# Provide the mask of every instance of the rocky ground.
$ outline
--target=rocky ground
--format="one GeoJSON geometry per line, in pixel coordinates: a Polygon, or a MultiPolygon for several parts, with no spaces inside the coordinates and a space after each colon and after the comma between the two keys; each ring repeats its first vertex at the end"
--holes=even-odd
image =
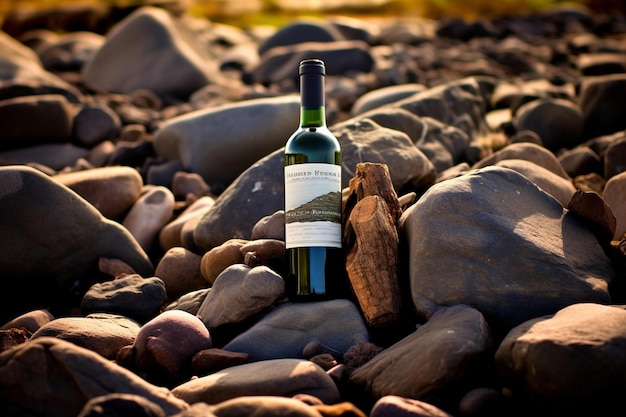
{"type": "MultiPolygon", "coordinates": [[[[427,416],[623,415],[626,366],[625,261],[626,199],[626,20],[620,14],[601,15],[577,8],[561,8],[534,15],[478,20],[360,20],[334,16],[323,20],[297,19],[283,27],[238,28],[158,7],[142,7],[105,25],[92,14],[75,13],[6,18],[0,37],[0,322],[0,415],[9,416],[427,416]],[[346,285],[334,300],[297,304],[287,300],[284,273],[282,147],[299,121],[297,63],[310,56],[326,61],[328,123],[343,147],[342,177],[346,190],[364,162],[383,165],[396,195],[376,211],[399,207],[389,234],[357,235],[348,247],[374,268],[361,276],[373,283],[367,300],[361,297],[350,268],[340,263],[331,279],[346,285]],[[400,304],[392,318],[370,315],[375,300],[384,310],[392,301],[400,304]],[[372,257],[366,249],[388,240],[384,258],[372,257]]],[[[346,237],[359,227],[351,217],[346,237]]]]}

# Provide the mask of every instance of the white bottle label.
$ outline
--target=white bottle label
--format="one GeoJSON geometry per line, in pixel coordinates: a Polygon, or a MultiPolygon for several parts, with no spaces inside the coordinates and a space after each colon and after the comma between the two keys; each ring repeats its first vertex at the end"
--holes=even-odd
{"type": "Polygon", "coordinates": [[[317,163],[307,163],[285,166],[285,236],[286,248],[309,247],[332,247],[341,248],[341,167],[333,164],[317,163]]]}

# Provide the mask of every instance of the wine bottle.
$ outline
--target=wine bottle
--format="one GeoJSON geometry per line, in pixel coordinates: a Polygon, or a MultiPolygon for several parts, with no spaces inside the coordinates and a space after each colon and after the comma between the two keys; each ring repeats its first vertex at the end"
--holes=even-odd
{"type": "Polygon", "coordinates": [[[333,285],[331,276],[336,274],[337,260],[340,256],[342,243],[341,170],[341,150],[339,142],[326,126],[324,81],[325,65],[323,61],[318,59],[304,59],[299,66],[301,104],[300,125],[285,144],[284,165],[285,187],[285,238],[287,262],[287,292],[293,301],[305,301],[331,298],[333,285]]]}

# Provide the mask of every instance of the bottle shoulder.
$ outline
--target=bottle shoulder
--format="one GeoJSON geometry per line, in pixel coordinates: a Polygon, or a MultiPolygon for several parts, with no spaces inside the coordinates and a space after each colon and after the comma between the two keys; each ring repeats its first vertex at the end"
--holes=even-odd
{"type": "Polygon", "coordinates": [[[293,133],[286,143],[285,150],[287,152],[299,152],[301,148],[305,149],[313,147],[324,148],[330,150],[340,151],[340,146],[338,140],[330,131],[327,127],[322,126],[320,127],[301,127],[293,133]]]}

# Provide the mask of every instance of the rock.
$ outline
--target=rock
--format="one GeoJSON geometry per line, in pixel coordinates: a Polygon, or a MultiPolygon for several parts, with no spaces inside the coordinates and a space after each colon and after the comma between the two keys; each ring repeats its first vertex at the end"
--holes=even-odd
{"type": "Polygon", "coordinates": [[[624,163],[626,151],[626,132],[622,132],[622,133],[613,137],[613,139],[603,154],[604,158],[604,177],[608,180],[612,177],[626,171],[626,163],[624,163]]]}
{"type": "Polygon", "coordinates": [[[212,286],[212,290],[207,295],[196,314],[209,329],[214,329],[224,325],[240,323],[271,306],[285,296],[285,283],[280,275],[265,266],[251,268],[244,265],[232,265],[219,274],[212,286]]]}
{"type": "Polygon", "coordinates": [[[556,152],[564,148],[572,148],[580,144],[583,139],[583,129],[584,121],[582,112],[579,106],[572,101],[564,99],[556,99],[551,98],[530,101],[517,109],[514,119],[514,125],[518,131],[530,130],[538,134],[542,141],[542,144],[549,150],[556,152]]]}
{"type": "Polygon", "coordinates": [[[171,187],[175,197],[183,200],[189,197],[190,195],[196,198],[200,198],[209,194],[211,190],[204,180],[199,174],[179,171],[174,174],[174,175],[171,187]]]}
{"type": "Polygon", "coordinates": [[[210,409],[217,417],[238,416],[248,415],[251,413],[262,415],[284,415],[292,417],[323,417],[320,413],[313,408],[296,399],[286,398],[270,395],[257,395],[253,396],[244,396],[224,401],[217,404],[210,409]]]}
{"type": "Polygon", "coordinates": [[[351,381],[363,387],[377,399],[391,394],[424,401],[444,409],[452,409],[459,401],[458,387],[470,382],[480,366],[481,358],[485,358],[491,346],[491,332],[482,314],[473,308],[463,305],[457,305],[447,308],[442,308],[435,312],[427,322],[413,333],[383,351],[353,372],[350,377],[351,381]],[[440,367],[443,362],[446,366],[440,367]]]}
{"type": "Polygon", "coordinates": [[[194,218],[200,218],[212,207],[215,202],[214,197],[204,196],[194,201],[177,216],[163,227],[159,233],[158,239],[162,250],[165,251],[175,247],[183,246],[182,231],[184,224],[194,218]]]}
{"type": "Polygon", "coordinates": [[[246,353],[231,352],[217,348],[213,348],[209,349],[205,349],[195,354],[192,360],[192,366],[195,373],[206,374],[214,373],[223,369],[244,364],[249,362],[249,357],[246,353]]]}
{"type": "Polygon", "coordinates": [[[73,135],[80,144],[90,148],[104,141],[116,139],[121,130],[121,121],[118,115],[106,105],[83,105],[74,118],[73,131],[73,135]]]}
{"type": "Polygon", "coordinates": [[[490,103],[493,108],[504,108],[516,112],[523,104],[537,100],[564,99],[569,100],[575,97],[574,86],[569,83],[565,83],[558,85],[544,78],[539,78],[533,80],[520,82],[503,80],[497,83],[490,98],[490,103]]]}
{"type": "Polygon", "coordinates": [[[112,141],[105,141],[98,144],[91,149],[88,154],[86,159],[95,167],[101,167],[105,166],[108,162],[111,156],[115,150],[115,146],[112,141]]]}
{"type": "Polygon", "coordinates": [[[503,393],[496,389],[492,388],[483,388],[479,387],[469,391],[464,395],[459,404],[459,411],[466,415],[490,415],[505,414],[510,411],[506,409],[506,402],[503,393]]]}
{"type": "Polygon", "coordinates": [[[131,372],[115,364],[96,353],[66,341],[50,337],[40,337],[0,354],[0,412],[4,415],[12,415],[16,410],[29,415],[44,415],[52,417],[63,417],[79,414],[89,399],[113,393],[132,394],[143,397],[161,407],[167,416],[185,410],[189,406],[171,394],[169,390],[150,384],[131,372]]]}
{"type": "Polygon", "coordinates": [[[165,300],[166,295],[163,281],[156,277],[144,278],[137,274],[133,274],[110,281],[94,284],[85,294],[82,300],[81,309],[83,314],[102,312],[114,313],[132,318],[138,322],[143,323],[157,315],[165,300]]]}
{"type": "Polygon", "coordinates": [[[568,204],[567,209],[576,216],[591,230],[602,245],[605,245],[612,240],[616,229],[616,219],[612,211],[603,199],[598,193],[591,191],[585,191],[578,189],[568,204]]]}
{"type": "Polygon", "coordinates": [[[130,394],[113,393],[106,395],[100,396],[90,399],[85,405],[77,417],[98,417],[130,415],[137,417],[166,417],[162,408],[156,404],[141,396],[130,394]]]}
{"type": "Polygon", "coordinates": [[[212,339],[210,333],[198,318],[191,314],[180,310],[171,310],[162,313],[142,326],[133,344],[134,355],[132,365],[134,369],[149,380],[161,383],[166,382],[182,382],[190,377],[192,358],[199,352],[212,347],[212,339]]]}
{"type": "Polygon", "coordinates": [[[623,384],[619,371],[622,367],[621,342],[625,336],[623,324],[626,312],[623,308],[592,303],[580,303],[566,307],[547,317],[539,317],[520,324],[508,333],[495,354],[495,363],[502,375],[505,384],[527,409],[545,409],[547,404],[556,413],[584,413],[587,409],[602,413],[612,409],[620,403],[623,384]],[[586,384],[576,383],[585,378],[586,384]]]}
{"type": "MultiPolygon", "coordinates": [[[[324,416],[352,417],[367,417],[365,413],[358,408],[354,404],[344,401],[339,403],[330,405],[326,404],[311,404],[312,408],[314,409],[324,416]]],[[[304,402],[301,398],[296,398],[304,402]]]]}
{"type": "Polygon", "coordinates": [[[346,75],[352,73],[369,73],[373,67],[374,60],[366,43],[358,40],[344,40],[331,42],[308,42],[292,45],[275,47],[263,54],[259,63],[251,72],[251,77],[254,82],[261,83],[274,83],[292,80],[297,85],[299,63],[306,58],[313,56],[324,61],[326,65],[326,75],[346,75]]]}
{"type": "Polygon", "coordinates": [[[34,310],[23,314],[11,320],[3,325],[0,330],[7,330],[13,328],[22,328],[26,330],[31,334],[35,332],[44,325],[55,319],[53,315],[48,310],[34,310]]]}
{"type": "Polygon", "coordinates": [[[576,60],[576,64],[583,76],[600,76],[612,74],[622,74],[626,73],[626,61],[621,53],[588,53],[586,54],[580,54],[576,60]]]}
{"type": "Polygon", "coordinates": [[[425,91],[427,87],[421,84],[413,83],[404,84],[385,87],[370,91],[357,99],[353,105],[351,111],[351,115],[357,115],[373,109],[378,108],[384,105],[398,101],[417,93],[425,91]]]}
{"type": "Polygon", "coordinates": [[[137,200],[123,220],[123,224],[131,233],[146,252],[149,252],[155,242],[162,228],[171,221],[174,214],[175,198],[172,192],[168,188],[161,186],[153,186],[147,188],[142,196],[137,200]]]}
{"type": "Polygon", "coordinates": [[[37,46],[35,49],[43,65],[47,70],[59,73],[66,71],[79,71],[83,66],[98,50],[105,42],[105,37],[91,31],[72,31],[74,32],[61,33],[50,39],[50,41],[37,46]]]}
{"type": "Polygon", "coordinates": [[[424,134],[426,129],[426,119],[413,114],[406,110],[389,105],[376,108],[357,115],[347,120],[356,122],[365,118],[370,119],[379,125],[383,127],[399,131],[406,133],[414,144],[417,143],[424,134]]]}
{"type": "Polygon", "coordinates": [[[90,85],[105,91],[129,94],[136,90],[147,89],[162,97],[169,95],[186,98],[194,91],[211,82],[211,63],[207,58],[208,52],[199,47],[199,43],[188,40],[192,33],[189,26],[185,26],[164,9],[153,7],[142,7],[129,16],[107,34],[106,41],[86,64],[81,71],[82,78],[90,85]]]}
{"type": "Polygon", "coordinates": [[[202,402],[198,402],[190,405],[189,408],[180,413],[174,415],[171,417],[216,417],[212,410],[212,406],[206,403],[202,402]]]}
{"type": "Polygon", "coordinates": [[[64,317],[53,320],[43,326],[33,333],[31,339],[43,337],[53,337],[70,342],[95,352],[108,359],[115,359],[118,352],[122,347],[133,343],[140,327],[136,322],[122,316],[101,313],[99,314],[92,314],[85,317],[64,317]]]}
{"type": "MultiPolygon", "coordinates": [[[[174,176],[182,170],[183,166],[178,161],[172,160],[168,160],[161,163],[151,164],[148,168],[146,178],[148,184],[157,185],[161,185],[165,187],[171,187],[173,193],[174,176]]],[[[177,200],[187,200],[187,196],[180,197],[174,194],[177,200]]]]}
{"type": "Polygon", "coordinates": [[[240,250],[244,256],[244,264],[251,267],[262,265],[267,266],[280,274],[286,274],[285,244],[284,240],[272,239],[259,239],[255,240],[252,240],[243,245],[240,250]]]}
{"type": "Polygon", "coordinates": [[[108,276],[114,278],[137,273],[134,269],[124,262],[118,259],[111,259],[102,257],[98,259],[98,267],[99,271],[108,276]]]}
{"type": "Polygon", "coordinates": [[[139,198],[143,185],[143,179],[136,169],[123,166],[111,166],[54,175],[52,179],[68,187],[85,199],[101,212],[103,216],[113,220],[121,220],[139,198]]]}
{"type": "Polygon", "coordinates": [[[71,103],[63,95],[53,94],[40,95],[17,97],[0,101],[0,123],[6,127],[3,133],[0,148],[5,150],[37,144],[62,143],[71,141],[75,110],[71,103]]]}
{"type": "Polygon", "coordinates": [[[305,42],[332,42],[339,41],[344,39],[341,32],[331,23],[323,19],[304,18],[306,19],[297,19],[281,27],[272,35],[259,44],[258,51],[260,56],[272,48],[280,46],[295,45],[305,42]]]}
{"type": "Polygon", "coordinates": [[[282,147],[298,125],[300,107],[299,98],[296,94],[272,98],[262,98],[198,110],[170,119],[154,134],[154,146],[158,155],[179,161],[186,170],[199,174],[212,189],[224,189],[251,165],[268,154],[282,147]]]}
{"type": "MultiPolygon", "coordinates": [[[[152,142],[145,140],[140,140],[142,141],[126,142],[118,141],[108,161],[108,165],[142,166],[151,158],[155,156],[152,142]]],[[[149,184],[155,176],[152,168],[148,172],[148,177],[145,182],[149,184]]],[[[176,169],[180,169],[180,166],[176,166],[176,169]]]]}
{"type": "Polygon", "coordinates": [[[604,76],[590,77],[582,80],[579,97],[580,106],[582,110],[584,118],[584,132],[585,138],[591,138],[614,133],[618,131],[626,129],[626,122],[620,115],[619,110],[626,91],[626,74],[613,74],[604,76]]]}
{"type": "Polygon", "coordinates": [[[4,214],[0,218],[0,228],[3,232],[0,243],[3,248],[0,258],[0,271],[5,283],[5,289],[0,296],[0,316],[28,311],[28,307],[42,303],[56,306],[70,295],[70,290],[77,282],[90,285],[89,281],[97,272],[97,262],[100,257],[104,257],[122,260],[140,274],[147,275],[152,273],[154,268],[147,256],[128,231],[118,224],[106,219],[90,204],[72,191],[32,168],[15,166],[0,167],[0,210],[4,214]]]}
{"type": "Polygon", "coordinates": [[[285,231],[284,226],[284,210],[277,210],[277,211],[260,219],[253,227],[250,239],[253,241],[259,239],[271,239],[284,240],[285,231]]]}
{"type": "Polygon", "coordinates": [[[397,102],[392,105],[404,109],[421,117],[430,117],[452,126],[460,128],[471,138],[485,131],[486,125],[484,120],[485,112],[485,102],[476,79],[471,78],[465,78],[429,88],[421,93],[415,94],[397,102]]]}
{"type": "Polygon", "coordinates": [[[0,66],[3,71],[3,83],[0,89],[0,100],[9,99],[14,97],[46,94],[63,95],[70,103],[77,103],[82,101],[83,96],[77,88],[64,81],[60,78],[44,69],[40,60],[34,51],[2,31],[0,31],[0,66]]]}
{"type": "Polygon", "coordinates": [[[325,19],[334,25],[346,39],[361,40],[371,45],[375,43],[380,33],[380,29],[378,25],[369,22],[361,19],[337,15],[335,16],[327,16],[325,19]]]}
{"type": "Polygon", "coordinates": [[[615,232],[613,238],[616,240],[621,240],[626,235],[626,172],[623,172],[610,178],[606,183],[602,196],[604,200],[615,216],[616,220],[615,232]]]}
{"type": "Polygon", "coordinates": [[[470,138],[462,129],[448,125],[431,118],[426,117],[421,119],[426,123],[421,135],[415,143],[416,147],[425,154],[435,167],[437,172],[441,172],[453,166],[463,162],[469,156],[466,154],[470,143],[470,138]]]}
{"type": "Polygon", "coordinates": [[[418,400],[403,397],[396,395],[386,395],[377,400],[370,413],[369,417],[452,417],[452,415],[429,403],[418,400]]]}
{"type": "Polygon", "coordinates": [[[165,307],[165,311],[172,310],[181,310],[189,313],[195,315],[199,309],[206,295],[210,292],[211,288],[205,288],[203,289],[197,290],[189,292],[183,295],[176,300],[165,307]]]}
{"type": "Polygon", "coordinates": [[[178,386],[171,391],[174,395],[190,404],[201,402],[216,404],[238,397],[247,396],[281,396],[290,397],[297,394],[308,394],[318,398],[323,402],[331,404],[339,400],[339,392],[334,382],[320,367],[308,361],[299,359],[275,359],[236,366],[228,368],[216,373],[195,379],[178,386]]]}
{"type": "Polygon", "coordinates": [[[571,180],[566,179],[540,166],[533,162],[520,159],[504,159],[493,165],[511,169],[523,175],[547,193],[551,195],[566,208],[576,190],[571,180]]]}
{"type": "Polygon", "coordinates": [[[240,249],[249,241],[242,239],[231,239],[203,254],[201,261],[201,273],[204,279],[211,284],[213,284],[219,275],[231,265],[239,264],[243,264],[244,260],[244,255],[240,249]]]}
{"type": "Polygon", "coordinates": [[[569,177],[560,163],[557,157],[553,153],[542,146],[528,142],[520,142],[511,144],[484,158],[472,165],[472,168],[483,168],[497,163],[502,160],[509,159],[520,159],[530,161],[568,180],[569,177]]]}
{"type": "Polygon", "coordinates": [[[592,173],[584,175],[580,175],[574,178],[573,181],[575,187],[580,190],[596,192],[597,194],[601,194],[607,181],[602,177],[595,173],[592,173]]]}
{"type": "Polygon", "coordinates": [[[342,146],[342,166],[348,171],[342,174],[342,183],[346,183],[344,177],[352,178],[358,163],[366,161],[372,162],[377,161],[388,166],[393,185],[396,190],[400,190],[403,186],[410,184],[416,188],[420,188],[432,184],[436,174],[432,164],[420,150],[416,148],[408,136],[403,132],[384,128],[368,119],[361,120],[334,127],[332,130],[342,146]],[[362,148],[364,146],[373,154],[365,155],[362,148]]]}
{"type": "MultiPolygon", "coordinates": [[[[279,149],[261,160],[249,168],[221,195],[211,210],[204,215],[193,231],[194,240],[198,248],[206,252],[232,238],[249,239],[255,224],[262,218],[284,208],[282,202],[284,190],[282,175],[284,159],[283,150],[279,149]],[[229,215],[236,209],[240,215],[235,219],[229,215]],[[228,223],[224,221],[226,215],[229,219],[228,223]]],[[[394,188],[398,191],[409,184],[420,188],[433,183],[436,174],[433,165],[414,145],[406,134],[379,126],[371,120],[365,119],[356,122],[352,121],[330,128],[339,140],[342,150],[342,187],[346,188],[359,162],[367,161],[388,164],[394,188]]]]}
{"type": "Polygon", "coordinates": [[[419,117],[404,109],[387,106],[382,108],[369,111],[357,117],[366,117],[384,127],[405,132],[411,139],[415,145],[428,159],[434,166],[438,173],[465,159],[465,154],[471,140],[464,131],[456,127],[451,126],[430,117],[419,117]]]}
{"type": "Polygon", "coordinates": [[[39,165],[42,171],[52,174],[56,171],[75,164],[80,160],[88,156],[90,150],[68,143],[62,144],[39,145],[0,152],[0,160],[4,161],[5,165],[30,165],[34,166],[39,165]]]}
{"type": "Polygon", "coordinates": [[[487,167],[440,183],[430,188],[422,198],[404,212],[400,220],[400,235],[406,239],[408,254],[404,261],[409,269],[412,299],[419,316],[430,317],[441,305],[460,304],[471,305],[481,312],[496,332],[505,331],[529,319],[554,312],[566,305],[581,302],[607,303],[610,299],[608,287],[615,277],[612,266],[593,234],[573,217],[565,212],[562,205],[546,194],[520,174],[507,168],[487,167]]]}
{"type": "Polygon", "coordinates": [[[156,267],[155,276],[161,279],[164,283],[168,299],[173,300],[189,292],[208,287],[208,282],[202,277],[200,266],[202,257],[182,247],[171,247],[163,256],[156,267]]]}
{"type": "Polygon", "coordinates": [[[593,151],[590,147],[581,145],[569,150],[564,151],[558,154],[558,158],[560,163],[569,176],[573,178],[582,175],[593,173],[601,174],[603,170],[602,162],[598,154],[593,151]]]}
{"type": "Polygon", "coordinates": [[[280,305],[263,317],[249,329],[241,333],[224,346],[225,350],[248,353],[251,361],[259,361],[286,358],[302,358],[303,348],[312,341],[318,341],[333,352],[341,354],[345,352],[352,346],[359,342],[367,341],[369,337],[368,331],[356,307],[352,302],[342,299],[310,303],[289,303],[280,305]]]}
{"type": "MultiPolygon", "coordinates": [[[[180,231],[180,237],[182,246],[188,249],[197,253],[202,253],[206,252],[206,250],[199,248],[195,241],[194,237],[194,233],[197,226],[206,213],[202,212],[197,215],[192,216],[184,222],[180,231]]],[[[209,209],[207,212],[211,210],[209,209]]]]}

